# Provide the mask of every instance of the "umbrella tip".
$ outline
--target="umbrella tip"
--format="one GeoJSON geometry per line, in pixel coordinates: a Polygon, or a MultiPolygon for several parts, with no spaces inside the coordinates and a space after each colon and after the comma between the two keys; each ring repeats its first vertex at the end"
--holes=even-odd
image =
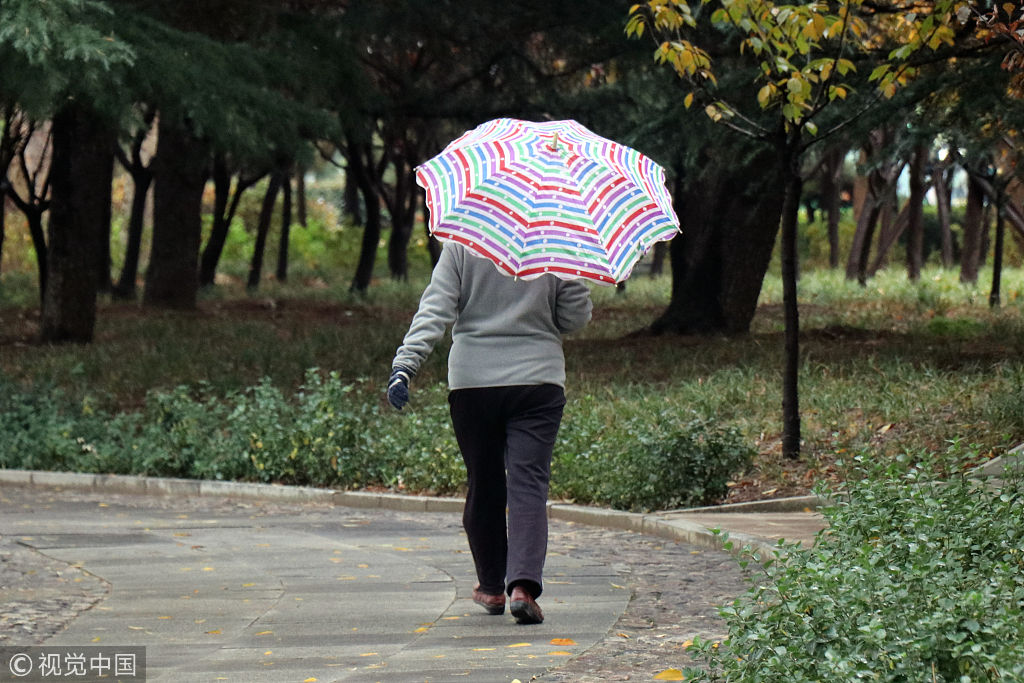
{"type": "Polygon", "coordinates": [[[551,144],[547,146],[550,151],[558,151],[559,136],[557,132],[555,132],[551,144]]]}

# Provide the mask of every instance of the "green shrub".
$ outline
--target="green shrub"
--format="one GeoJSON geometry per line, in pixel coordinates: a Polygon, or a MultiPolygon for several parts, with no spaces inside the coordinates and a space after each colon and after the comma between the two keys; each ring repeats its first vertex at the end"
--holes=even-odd
{"type": "Polygon", "coordinates": [[[860,477],[850,476],[846,487],[829,493],[841,501],[825,512],[830,528],[811,549],[787,545],[785,558],[777,551],[749,592],[721,611],[730,633],[722,644],[699,641],[692,647],[708,666],[706,671],[690,670],[688,680],[745,682],[762,681],[810,682],[867,680],[891,682],[960,682],[1023,680],[1024,671],[1024,487],[1020,478],[1008,474],[1003,490],[993,490],[960,474],[948,475],[948,460],[933,458],[900,471],[898,467],[865,467],[860,477]]]}
{"type": "Polygon", "coordinates": [[[726,495],[728,479],[749,466],[755,453],[753,447],[744,442],[736,430],[696,417],[684,422],[675,414],[663,413],[659,415],[638,416],[616,421],[613,429],[592,418],[574,416],[564,427],[553,469],[555,491],[582,503],[602,503],[619,509],[634,510],[668,509],[715,503],[726,495]]]}

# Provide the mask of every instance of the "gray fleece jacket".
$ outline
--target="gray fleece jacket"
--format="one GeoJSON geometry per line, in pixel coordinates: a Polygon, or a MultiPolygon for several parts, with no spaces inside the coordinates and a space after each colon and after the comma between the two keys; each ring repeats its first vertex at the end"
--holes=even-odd
{"type": "Polygon", "coordinates": [[[581,281],[566,281],[549,274],[530,280],[515,279],[499,272],[491,261],[471,254],[461,245],[446,243],[405,338],[394,359],[393,365],[405,367],[413,376],[452,323],[452,342],[448,363],[448,383],[451,390],[480,387],[552,384],[565,387],[565,367],[561,335],[581,329],[591,318],[592,305],[589,290],[581,281]]]}

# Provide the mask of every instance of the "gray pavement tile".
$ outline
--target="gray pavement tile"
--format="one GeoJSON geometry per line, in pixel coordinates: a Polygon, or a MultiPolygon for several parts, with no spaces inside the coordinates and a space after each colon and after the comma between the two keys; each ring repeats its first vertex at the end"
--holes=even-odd
{"type": "MultiPolygon", "coordinates": [[[[510,615],[488,616],[468,598],[475,578],[458,514],[336,508],[332,506],[95,493],[63,493],[40,489],[25,491],[0,488],[0,509],[5,519],[3,533],[16,532],[26,547],[38,549],[109,582],[109,595],[48,642],[73,645],[94,642],[147,645],[153,681],[282,681],[315,678],[319,681],[525,681],[573,662],[596,647],[619,647],[614,629],[632,629],[624,619],[633,594],[626,584],[632,560],[612,559],[563,541],[550,548],[544,595],[539,600],[547,618],[542,625],[520,626],[510,615]]],[[[562,534],[573,525],[553,521],[562,534]]]]}

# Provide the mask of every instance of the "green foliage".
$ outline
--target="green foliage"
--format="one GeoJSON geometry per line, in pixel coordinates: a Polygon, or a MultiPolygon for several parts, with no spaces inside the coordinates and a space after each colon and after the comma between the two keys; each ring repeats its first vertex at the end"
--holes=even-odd
{"type": "MultiPolygon", "coordinates": [[[[450,423],[443,384],[418,390],[414,408],[397,415],[373,393],[368,401],[366,382],[344,383],[334,372],[325,376],[311,368],[301,388],[291,397],[266,379],[244,391],[217,397],[208,384],[150,393],[141,412],[110,414],[95,407],[89,398],[78,405],[58,392],[22,389],[5,380],[0,419],[0,467],[84,471],[357,488],[381,486],[396,490],[449,494],[461,491],[466,475],[450,423]]],[[[638,416],[613,429],[605,429],[594,402],[585,400],[569,407],[574,416],[559,441],[554,490],[579,502],[606,504],[627,509],[660,509],[712,502],[724,496],[726,479],[749,463],[754,449],[743,443],[737,432],[699,419],[683,422],[669,414],[638,416]]]]}
{"type": "Polygon", "coordinates": [[[599,418],[590,401],[584,399],[568,407],[570,413],[560,435],[557,455],[553,464],[553,487],[556,493],[582,503],[597,503],[628,510],[649,510],[688,507],[713,503],[722,499],[727,491],[726,482],[751,464],[755,451],[736,430],[693,416],[686,422],[673,411],[642,415],[608,424],[599,418]]]}
{"type": "Polygon", "coordinates": [[[112,68],[133,64],[135,56],[131,47],[114,37],[112,12],[107,4],[93,0],[5,0],[0,7],[0,99],[16,103],[35,117],[44,118],[53,113],[69,93],[85,93],[89,99],[102,97],[102,89],[94,87],[109,74],[112,68]]]}
{"type": "Polygon", "coordinates": [[[955,447],[950,453],[913,462],[905,457],[888,465],[871,464],[868,456],[858,458],[844,488],[824,492],[839,501],[825,512],[831,530],[819,536],[813,549],[783,544],[745,595],[721,610],[730,632],[723,643],[696,641],[692,648],[709,668],[687,672],[694,681],[772,681],[803,682],[869,680],[888,682],[968,682],[1021,679],[1024,673],[1024,483],[1019,476],[1008,473],[1003,490],[995,490],[950,469],[950,459],[962,460],[955,447]]]}

